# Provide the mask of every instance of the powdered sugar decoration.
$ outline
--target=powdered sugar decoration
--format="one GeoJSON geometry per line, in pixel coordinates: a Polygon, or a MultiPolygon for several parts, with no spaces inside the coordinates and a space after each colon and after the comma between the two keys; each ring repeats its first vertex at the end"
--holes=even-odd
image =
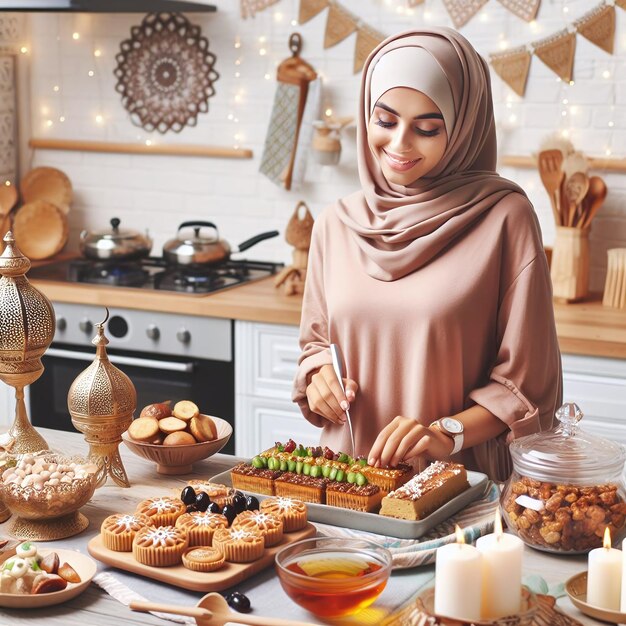
{"type": "Polygon", "coordinates": [[[161,498],[159,499],[152,500],[149,509],[150,511],[155,510],[159,513],[162,513],[167,511],[176,510],[178,507],[174,501],[161,498]]]}
{"type": "Polygon", "coordinates": [[[139,521],[135,516],[131,515],[125,515],[119,518],[116,523],[116,526],[120,527],[124,527],[125,530],[130,531],[139,521]]]}
{"type": "Polygon", "coordinates": [[[154,547],[160,546],[165,547],[170,544],[172,540],[176,540],[176,530],[172,527],[158,527],[160,528],[150,529],[145,536],[148,540],[151,540],[154,547]]]}

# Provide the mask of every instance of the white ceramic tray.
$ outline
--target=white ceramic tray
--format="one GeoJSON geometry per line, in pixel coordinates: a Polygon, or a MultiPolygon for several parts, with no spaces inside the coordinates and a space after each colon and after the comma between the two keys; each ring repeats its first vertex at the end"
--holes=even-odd
{"type": "MultiPolygon", "coordinates": [[[[467,471],[470,487],[425,518],[418,521],[412,521],[396,519],[377,514],[354,511],[343,508],[320,504],[307,503],[309,520],[337,526],[405,539],[417,539],[439,524],[447,519],[484,494],[488,477],[483,473],[467,471]]],[[[232,486],[230,470],[213,476],[210,481],[232,486]]],[[[259,500],[265,500],[268,496],[254,493],[259,500]]]]}

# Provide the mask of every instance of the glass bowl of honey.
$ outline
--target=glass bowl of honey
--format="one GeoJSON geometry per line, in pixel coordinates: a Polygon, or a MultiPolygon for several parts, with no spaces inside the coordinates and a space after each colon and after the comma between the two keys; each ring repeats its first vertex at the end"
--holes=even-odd
{"type": "Polygon", "coordinates": [[[286,593],[294,602],[317,616],[330,618],[351,615],[371,605],[385,588],[392,568],[392,555],[388,550],[373,542],[359,539],[318,537],[303,540],[287,545],[275,555],[276,567],[281,585],[286,593]]]}

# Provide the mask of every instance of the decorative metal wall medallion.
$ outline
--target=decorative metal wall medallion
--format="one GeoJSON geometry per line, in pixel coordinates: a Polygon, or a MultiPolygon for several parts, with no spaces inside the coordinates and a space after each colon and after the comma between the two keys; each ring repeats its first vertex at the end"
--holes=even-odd
{"type": "Polygon", "coordinates": [[[121,51],[116,57],[118,64],[114,72],[118,80],[116,89],[122,96],[122,103],[129,112],[133,123],[149,131],[157,130],[160,134],[172,130],[179,133],[185,126],[196,126],[198,114],[208,112],[208,99],[215,94],[214,83],[220,76],[213,68],[217,57],[210,52],[208,39],[202,36],[200,27],[192,24],[182,14],[176,13],[147,14],[140,26],[131,28],[131,38],[121,43],[121,51]]]}

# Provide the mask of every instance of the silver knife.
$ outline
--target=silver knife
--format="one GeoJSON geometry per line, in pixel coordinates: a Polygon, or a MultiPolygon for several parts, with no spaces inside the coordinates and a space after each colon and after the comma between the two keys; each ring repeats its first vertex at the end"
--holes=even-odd
{"type": "MultiPolygon", "coordinates": [[[[343,369],[341,352],[337,344],[331,344],[330,347],[333,369],[339,381],[340,386],[345,395],[345,389],[343,381],[343,369]]],[[[356,453],[353,430],[349,410],[346,410],[347,423],[349,428],[352,449],[350,455],[354,457],[356,453]]]]}

